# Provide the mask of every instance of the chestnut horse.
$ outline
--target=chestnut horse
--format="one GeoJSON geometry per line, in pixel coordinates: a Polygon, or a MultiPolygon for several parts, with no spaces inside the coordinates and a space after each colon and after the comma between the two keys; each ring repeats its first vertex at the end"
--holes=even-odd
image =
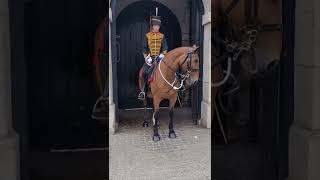
{"type": "MultiPolygon", "coordinates": [[[[163,59],[156,65],[152,80],[149,86],[151,90],[148,93],[148,97],[151,97],[153,100],[153,132],[153,141],[160,141],[160,136],[158,132],[159,124],[159,105],[162,100],[167,99],[169,100],[169,107],[170,111],[169,114],[170,118],[169,127],[169,138],[176,138],[176,136],[173,125],[173,121],[174,107],[177,100],[178,94],[179,89],[181,89],[185,83],[188,87],[198,82],[199,76],[199,58],[198,53],[199,47],[194,46],[192,47],[180,47],[173,50],[167,53],[163,59]]],[[[148,123],[146,117],[147,110],[146,107],[148,101],[144,100],[144,119],[143,126],[148,128],[148,123]]]]}
{"type": "MultiPolygon", "coordinates": [[[[252,30],[256,30],[257,34],[253,43],[249,51],[241,53],[243,56],[240,55],[238,60],[245,71],[249,72],[249,76],[258,72],[265,71],[267,67],[272,61],[279,60],[282,48],[282,34],[281,30],[282,16],[282,7],[281,0],[215,0],[212,4],[214,22],[212,35],[218,28],[221,31],[231,31],[222,34],[227,36],[223,37],[223,41],[227,37],[229,39],[236,39],[238,45],[241,41],[240,40],[244,34],[249,32],[252,30]],[[256,8],[251,7],[251,10],[249,7],[253,1],[256,8]],[[253,57],[256,53],[260,57],[253,57]],[[256,14],[251,16],[252,11],[256,14]]],[[[213,56],[213,62],[218,60],[213,56]]],[[[215,54],[215,50],[211,51],[215,54]]],[[[237,59],[233,60],[237,62],[237,59]]]]}
{"type": "MultiPolygon", "coordinates": [[[[244,103],[249,101],[247,99],[248,94],[243,94],[243,92],[248,92],[250,79],[254,74],[245,72],[255,72],[251,70],[257,70],[257,75],[263,74],[266,71],[269,64],[280,59],[282,48],[282,34],[281,30],[282,18],[282,0],[214,0],[212,4],[213,16],[213,20],[212,37],[219,32],[230,30],[230,32],[222,33],[218,34],[228,38],[229,38],[230,34],[234,34],[238,43],[241,42],[241,35],[243,35],[243,29],[250,25],[258,31],[256,39],[250,50],[242,53],[236,61],[240,62],[241,68],[234,74],[240,85],[238,93],[230,97],[230,99],[235,98],[239,99],[238,102],[238,112],[232,112],[240,114],[240,109],[245,108],[249,107],[244,103]]],[[[212,84],[217,84],[221,85],[227,78],[227,75],[237,69],[231,67],[224,71],[218,62],[219,52],[227,48],[221,48],[217,43],[211,47],[213,54],[212,58],[214,66],[212,68],[212,84]]],[[[212,93],[213,101],[219,94],[222,90],[217,85],[212,87],[212,93]]],[[[211,113],[215,113],[214,109],[211,113]]]]}
{"type": "Polygon", "coordinates": [[[109,93],[108,86],[108,64],[107,57],[108,45],[105,39],[108,34],[108,18],[106,17],[105,16],[97,28],[95,35],[94,44],[94,50],[92,59],[93,71],[93,75],[95,83],[96,94],[97,98],[96,103],[95,103],[93,108],[91,118],[97,120],[104,120],[106,123],[106,113],[108,112],[105,112],[108,106],[108,91],[109,93]]]}
{"type": "Polygon", "coordinates": [[[101,72],[101,66],[106,62],[102,62],[105,60],[104,54],[106,50],[107,42],[105,41],[105,37],[108,33],[108,18],[106,17],[105,16],[97,28],[95,33],[94,44],[94,50],[93,54],[92,63],[94,67],[94,75],[97,92],[96,92],[98,96],[102,96],[103,94],[104,89],[105,85],[108,85],[108,82],[104,82],[104,79],[108,80],[108,78],[104,77],[105,78],[101,77],[102,73],[101,72]]]}

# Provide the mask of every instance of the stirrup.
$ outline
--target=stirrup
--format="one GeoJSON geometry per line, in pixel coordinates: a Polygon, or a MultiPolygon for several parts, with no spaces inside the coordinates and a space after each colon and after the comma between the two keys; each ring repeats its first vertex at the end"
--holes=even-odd
{"type": "Polygon", "coordinates": [[[143,91],[139,93],[138,98],[138,99],[143,101],[144,99],[145,101],[145,91],[144,93],[143,91]]]}

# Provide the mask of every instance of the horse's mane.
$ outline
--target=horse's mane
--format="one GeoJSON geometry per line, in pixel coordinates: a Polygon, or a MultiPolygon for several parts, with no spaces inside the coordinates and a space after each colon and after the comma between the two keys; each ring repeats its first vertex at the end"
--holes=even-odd
{"type": "Polygon", "coordinates": [[[166,59],[168,59],[168,61],[169,61],[173,59],[174,60],[178,58],[176,57],[178,57],[185,54],[186,50],[190,47],[180,47],[176,48],[172,50],[167,53],[167,57],[170,57],[166,59]]]}

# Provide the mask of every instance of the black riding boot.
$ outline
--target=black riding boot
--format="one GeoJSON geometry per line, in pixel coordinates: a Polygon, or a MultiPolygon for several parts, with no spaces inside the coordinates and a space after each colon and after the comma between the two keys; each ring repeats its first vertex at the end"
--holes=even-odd
{"type": "Polygon", "coordinates": [[[138,96],[138,99],[142,101],[145,100],[146,94],[146,88],[147,80],[146,75],[143,75],[142,79],[141,77],[140,87],[141,87],[140,91],[141,91],[138,96]]]}

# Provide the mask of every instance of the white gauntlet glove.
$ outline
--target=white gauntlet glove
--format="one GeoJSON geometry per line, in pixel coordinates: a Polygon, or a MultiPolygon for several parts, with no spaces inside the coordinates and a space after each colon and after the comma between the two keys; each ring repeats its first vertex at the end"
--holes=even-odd
{"type": "Polygon", "coordinates": [[[152,64],[152,58],[150,56],[146,61],[149,66],[152,64]]]}
{"type": "Polygon", "coordinates": [[[159,56],[160,59],[163,59],[164,55],[164,54],[161,53],[159,56]]]}
{"type": "Polygon", "coordinates": [[[151,66],[152,64],[152,58],[150,57],[150,53],[146,58],[145,60],[148,65],[151,66]]]}

